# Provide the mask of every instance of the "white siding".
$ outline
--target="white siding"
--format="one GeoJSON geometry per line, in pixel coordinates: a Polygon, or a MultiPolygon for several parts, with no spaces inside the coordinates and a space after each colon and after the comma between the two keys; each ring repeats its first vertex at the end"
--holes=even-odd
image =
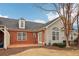
{"type": "Polygon", "coordinates": [[[62,26],[63,27],[62,21],[59,20],[55,22],[49,26],[48,27],[45,32],[45,42],[47,45],[50,41],[51,44],[56,43],[64,42],[62,41],[65,40],[64,32],[62,31],[61,30],[62,26]],[[52,31],[54,30],[51,30],[55,27],[59,28],[59,40],[52,40],[52,31]]]}

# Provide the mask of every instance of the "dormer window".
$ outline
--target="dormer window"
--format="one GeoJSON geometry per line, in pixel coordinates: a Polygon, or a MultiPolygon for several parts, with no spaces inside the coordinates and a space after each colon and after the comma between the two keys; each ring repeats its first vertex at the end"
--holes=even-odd
{"type": "Polygon", "coordinates": [[[25,19],[21,18],[20,17],[19,24],[19,28],[24,29],[25,29],[25,19]]]}
{"type": "Polygon", "coordinates": [[[21,20],[21,27],[24,27],[24,22],[25,21],[21,20]]]}

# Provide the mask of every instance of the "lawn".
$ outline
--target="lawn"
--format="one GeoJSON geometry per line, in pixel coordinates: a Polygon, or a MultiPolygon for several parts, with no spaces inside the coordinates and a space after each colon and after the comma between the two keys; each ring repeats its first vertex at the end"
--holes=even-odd
{"type": "Polygon", "coordinates": [[[0,55],[13,56],[79,56],[79,50],[78,49],[74,50],[76,49],[68,49],[62,48],[64,49],[60,48],[41,48],[43,47],[37,48],[32,48],[34,47],[30,48],[15,48],[4,50],[5,49],[0,49],[0,55]]]}

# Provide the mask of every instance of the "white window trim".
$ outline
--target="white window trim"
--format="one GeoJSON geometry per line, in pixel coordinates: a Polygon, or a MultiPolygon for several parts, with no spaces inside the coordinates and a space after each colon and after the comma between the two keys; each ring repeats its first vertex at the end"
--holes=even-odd
{"type": "Polygon", "coordinates": [[[42,43],[42,32],[39,32],[38,35],[38,43],[42,43]],[[40,37],[41,35],[41,39],[40,41],[40,37]]]}
{"type": "MultiPolygon", "coordinates": [[[[52,39],[53,41],[53,36],[55,36],[55,40],[59,40],[59,38],[58,38],[57,39],[57,34],[56,36],[57,32],[59,33],[59,31],[54,31],[53,31],[52,34],[52,39]],[[55,35],[53,35],[53,33],[54,32],[55,32],[55,35]]],[[[58,34],[58,37],[59,37],[59,34],[58,34]]]]}
{"type": "MultiPolygon", "coordinates": [[[[56,35],[57,37],[56,33],[57,35],[57,32],[60,33],[59,30],[57,30],[59,31],[53,30],[52,33],[52,39],[53,41],[53,36],[55,36],[56,37],[55,40],[60,40],[58,39],[60,38],[57,39],[56,35]],[[53,32],[55,32],[55,35],[53,35],[53,32]]],[[[59,37],[61,35],[58,35],[58,36],[59,37]]]]}
{"type": "Polygon", "coordinates": [[[24,29],[25,29],[25,20],[19,20],[19,28],[24,29]],[[23,22],[23,23],[22,24],[22,22],[23,22]],[[23,26],[22,27],[22,25],[23,25],[23,26]]]}
{"type": "MultiPolygon", "coordinates": [[[[23,41],[27,40],[27,33],[25,31],[25,39],[23,40],[19,40],[18,35],[18,33],[21,33],[19,32],[17,32],[17,41],[23,41]]],[[[23,37],[22,35],[21,39],[23,37]]]]}

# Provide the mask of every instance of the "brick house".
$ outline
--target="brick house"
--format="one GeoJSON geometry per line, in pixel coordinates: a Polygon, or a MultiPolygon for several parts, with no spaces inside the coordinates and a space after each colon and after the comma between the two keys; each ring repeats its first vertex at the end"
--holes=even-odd
{"type": "MultiPolygon", "coordinates": [[[[55,19],[44,24],[40,23],[36,23],[34,22],[28,21],[22,18],[18,19],[16,19],[4,18],[0,17],[0,45],[1,47],[0,48],[5,48],[6,50],[8,46],[16,44],[14,45],[18,44],[19,45],[23,44],[26,45],[33,44],[37,44],[39,46],[44,46],[46,44],[47,46],[50,42],[51,46],[53,43],[62,43],[63,41],[64,40],[65,40],[64,32],[62,30],[63,26],[62,22],[59,18],[59,17],[55,19]]],[[[73,35],[73,40],[77,37],[73,35]]]]}

